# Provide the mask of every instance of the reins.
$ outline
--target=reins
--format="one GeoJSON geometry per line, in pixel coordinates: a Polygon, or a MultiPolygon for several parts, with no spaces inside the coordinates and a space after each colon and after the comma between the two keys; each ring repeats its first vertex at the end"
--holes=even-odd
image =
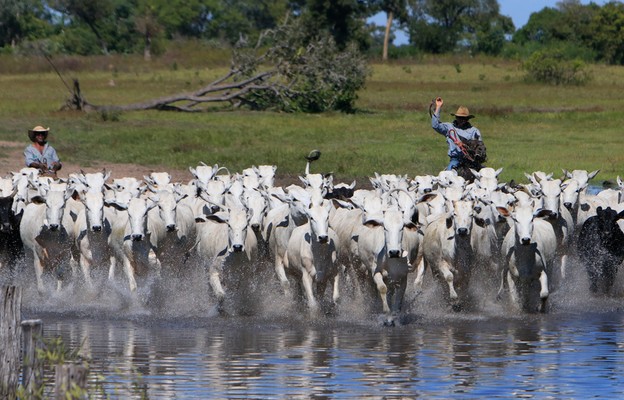
{"type": "Polygon", "coordinates": [[[448,135],[454,143],[461,151],[465,158],[466,158],[470,161],[474,161],[474,158],[470,156],[470,155],[463,142],[459,139],[459,135],[457,133],[455,129],[451,128],[448,133],[448,135]]]}

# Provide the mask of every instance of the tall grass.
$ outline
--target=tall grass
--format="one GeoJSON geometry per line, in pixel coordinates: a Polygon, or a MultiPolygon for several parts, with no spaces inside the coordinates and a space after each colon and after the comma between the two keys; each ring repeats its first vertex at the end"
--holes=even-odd
{"type": "MultiPolygon", "coordinates": [[[[432,97],[441,96],[445,99],[443,119],[448,120],[459,105],[466,105],[476,117],[472,122],[482,131],[488,150],[488,166],[503,167],[502,180],[524,181],[524,172],[539,170],[560,174],[561,169],[601,169],[599,179],[613,179],[624,172],[622,124],[624,73],[623,67],[591,66],[594,80],[585,86],[551,86],[525,83],[520,63],[494,59],[424,58],[415,61],[373,65],[373,72],[357,102],[358,112],[352,115],[333,113],[314,115],[222,110],[216,106],[214,112],[196,114],[150,111],[108,115],[58,111],[70,94],[61,79],[48,67],[31,72],[26,66],[43,61],[39,59],[20,60],[25,66],[22,74],[5,68],[8,63],[4,55],[0,60],[0,84],[3,88],[0,104],[0,140],[27,142],[26,129],[41,123],[52,128],[51,140],[63,158],[89,167],[96,161],[134,163],[165,169],[194,166],[201,162],[223,165],[234,171],[258,164],[277,164],[279,174],[301,174],[305,164],[304,155],[315,147],[324,153],[315,170],[334,172],[338,179],[369,176],[375,173],[427,174],[439,172],[447,163],[445,139],[431,130],[428,107],[432,97]]],[[[177,55],[168,54],[151,63],[125,57],[112,57],[98,60],[107,68],[94,68],[86,59],[81,69],[58,68],[69,86],[74,78],[79,79],[84,97],[93,104],[125,104],[198,88],[227,72],[224,52],[202,48],[205,64],[196,53],[181,49],[177,55]]],[[[2,173],[20,166],[4,166],[2,173]]]]}

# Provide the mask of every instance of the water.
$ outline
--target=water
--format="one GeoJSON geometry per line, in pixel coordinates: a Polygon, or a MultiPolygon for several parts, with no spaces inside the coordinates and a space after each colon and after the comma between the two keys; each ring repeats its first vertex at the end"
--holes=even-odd
{"type": "Polygon", "coordinates": [[[234,315],[220,317],[211,301],[207,286],[200,280],[167,283],[166,287],[151,286],[133,296],[125,292],[123,287],[110,287],[95,296],[71,288],[64,294],[40,296],[31,288],[25,292],[24,318],[42,318],[46,338],[61,337],[66,345],[90,360],[89,386],[93,398],[153,399],[258,398],[292,399],[323,398],[620,398],[624,397],[624,287],[620,278],[611,297],[593,297],[588,292],[584,271],[576,269],[561,288],[551,295],[550,313],[533,315],[512,312],[496,300],[489,286],[475,284],[475,300],[472,309],[459,313],[451,312],[440,298],[438,289],[429,276],[426,292],[410,300],[408,313],[396,327],[383,327],[378,315],[367,312],[359,300],[346,299],[334,316],[313,318],[284,299],[279,291],[267,290],[256,300],[257,312],[250,316],[234,315]]]}

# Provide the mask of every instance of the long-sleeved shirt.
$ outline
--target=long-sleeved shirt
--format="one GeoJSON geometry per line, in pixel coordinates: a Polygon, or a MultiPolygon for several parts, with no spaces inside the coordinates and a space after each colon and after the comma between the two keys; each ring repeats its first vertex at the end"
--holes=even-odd
{"type": "Polygon", "coordinates": [[[53,163],[60,162],[58,155],[53,147],[46,143],[44,147],[43,154],[31,144],[24,149],[25,162],[27,168],[31,163],[36,162],[46,164],[48,168],[52,167],[53,163]]]}
{"type": "Polygon", "coordinates": [[[479,130],[472,126],[466,129],[461,129],[455,126],[451,123],[440,123],[439,112],[437,113],[433,113],[432,118],[432,128],[437,132],[445,136],[448,146],[448,157],[458,157],[462,155],[462,153],[458,146],[454,143],[453,139],[449,136],[449,132],[454,131],[462,138],[470,140],[482,140],[482,138],[479,130]]]}

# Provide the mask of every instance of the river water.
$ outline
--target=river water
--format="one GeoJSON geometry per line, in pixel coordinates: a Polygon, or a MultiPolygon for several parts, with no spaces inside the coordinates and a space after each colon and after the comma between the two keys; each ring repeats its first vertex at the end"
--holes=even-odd
{"type": "Polygon", "coordinates": [[[253,298],[254,311],[244,315],[220,315],[211,300],[207,284],[200,279],[148,286],[131,296],[122,286],[109,286],[95,294],[86,294],[77,288],[41,296],[32,288],[24,291],[23,318],[41,318],[44,323],[44,336],[49,339],[60,337],[65,345],[90,361],[89,387],[92,398],[150,399],[260,398],[267,399],[348,398],[624,398],[624,285],[619,280],[611,297],[596,297],[588,294],[585,272],[577,269],[551,296],[549,313],[530,315],[513,311],[495,299],[491,288],[476,286],[473,307],[462,312],[452,312],[444,303],[434,282],[429,280],[425,291],[406,303],[407,313],[395,327],[384,327],[379,316],[366,310],[361,301],[346,295],[335,315],[313,317],[285,299],[274,287],[253,298]]]}

